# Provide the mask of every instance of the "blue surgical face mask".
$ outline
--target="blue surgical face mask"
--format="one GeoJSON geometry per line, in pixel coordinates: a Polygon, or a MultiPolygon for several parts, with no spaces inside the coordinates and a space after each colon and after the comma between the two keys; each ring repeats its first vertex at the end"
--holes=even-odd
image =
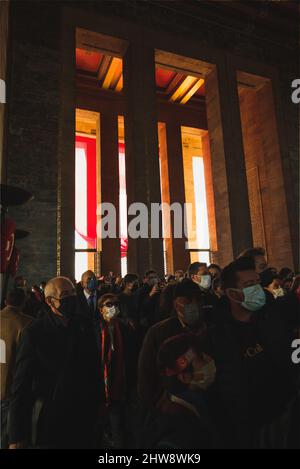
{"type": "Polygon", "coordinates": [[[87,288],[91,291],[95,291],[97,287],[97,282],[95,278],[92,278],[92,280],[91,278],[87,284],[87,288]]]}
{"type": "Polygon", "coordinates": [[[248,310],[253,312],[258,310],[260,309],[265,305],[266,301],[266,296],[264,291],[260,284],[257,284],[247,287],[242,290],[244,295],[244,300],[241,304],[244,308],[248,310]]]}

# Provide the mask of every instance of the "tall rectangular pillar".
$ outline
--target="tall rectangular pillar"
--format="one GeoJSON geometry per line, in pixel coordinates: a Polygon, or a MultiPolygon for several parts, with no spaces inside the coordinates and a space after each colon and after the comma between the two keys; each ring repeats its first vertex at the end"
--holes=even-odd
{"type": "Polygon", "coordinates": [[[252,234],[246,174],[241,127],[236,75],[234,70],[224,60],[205,77],[208,130],[210,142],[212,171],[214,187],[216,226],[218,249],[218,260],[221,265],[228,263],[243,250],[252,246],[252,234]]]}
{"type": "MultiPolygon", "coordinates": [[[[167,138],[168,160],[169,187],[170,193],[170,204],[176,203],[180,203],[182,207],[182,212],[184,215],[185,194],[183,161],[182,148],[181,127],[178,122],[171,120],[167,122],[166,128],[167,138]]],[[[186,248],[186,244],[187,239],[184,233],[184,219],[182,216],[182,238],[172,238],[174,269],[187,269],[190,262],[190,256],[189,252],[186,248]]],[[[171,223],[172,229],[172,237],[174,233],[174,223],[171,223]]]]}
{"type": "Polygon", "coordinates": [[[211,155],[211,163],[213,186],[216,225],[217,247],[217,252],[215,255],[214,261],[224,266],[232,260],[233,254],[229,204],[229,198],[225,159],[225,152],[223,138],[222,118],[220,108],[220,104],[217,71],[213,70],[205,77],[205,92],[207,116],[209,143],[211,155]]]}
{"type": "Polygon", "coordinates": [[[222,119],[224,144],[228,190],[233,252],[235,258],[241,251],[253,245],[252,231],[247,182],[245,159],[244,153],[239,103],[236,69],[231,64],[228,58],[223,65],[218,68],[218,76],[220,96],[220,103],[222,119]]]}
{"type": "MultiPolygon", "coordinates": [[[[128,271],[143,275],[145,271],[150,268],[156,269],[162,275],[164,270],[163,251],[163,242],[162,238],[151,239],[151,203],[161,203],[157,124],[154,50],[148,46],[144,45],[142,39],[138,42],[131,42],[123,59],[124,89],[126,105],[125,114],[126,168],[127,194],[128,206],[134,202],[142,202],[148,207],[148,238],[141,238],[133,239],[128,236],[128,271]]],[[[129,224],[132,217],[128,216],[129,224]]]]}
{"type": "Polygon", "coordinates": [[[272,81],[258,77],[261,81],[256,87],[240,89],[240,103],[244,145],[249,189],[250,189],[250,202],[253,237],[257,240],[257,244],[261,245],[266,248],[267,256],[269,264],[278,268],[286,266],[293,266],[292,248],[285,191],[284,184],[277,123],[275,114],[272,87],[272,81]]]}
{"type": "Polygon", "coordinates": [[[118,140],[118,115],[114,113],[106,112],[100,114],[100,155],[101,160],[100,164],[101,178],[100,188],[101,194],[101,203],[110,203],[114,206],[116,215],[116,238],[108,237],[101,240],[101,273],[106,275],[110,271],[120,273],[121,269],[121,265],[119,227],[119,163],[118,140]]]}
{"type": "Polygon", "coordinates": [[[211,156],[209,140],[209,136],[207,132],[202,138],[202,147],[204,167],[205,178],[205,182],[206,198],[208,219],[209,233],[210,246],[211,254],[211,260],[214,264],[218,262],[218,258],[217,254],[218,250],[218,246],[216,230],[215,203],[214,202],[213,179],[212,175],[211,156]]]}

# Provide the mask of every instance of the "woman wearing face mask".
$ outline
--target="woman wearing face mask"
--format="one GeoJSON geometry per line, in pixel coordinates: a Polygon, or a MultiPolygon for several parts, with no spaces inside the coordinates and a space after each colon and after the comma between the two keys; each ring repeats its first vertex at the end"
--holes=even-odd
{"type": "Polygon", "coordinates": [[[198,337],[192,334],[182,334],[163,341],[158,353],[158,366],[164,389],[164,393],[159,401],[153,414],[149,416],[147,427],[142,435],[141,446],[149,448],[166,448],[191,449],[218,448],[223,447],[216,424],[216,418],[212,411],[216,411],[218,401],[211,402],[211,388],[215,380],[216,372],[215,362],[204,350],[204,342],[198,337]]]}
{"type": "Polygon", "coordinates": [[[279,297],[281,297],[285,295],[285,293],[282,287],[282,282],[279,276],[279,275],[274,274],[274,275],[271,282],[266,286],[266,290],[270,292],[274,297],[275,299],[279,297]]]}
{"type": "Polygon", "coordinates": [[[126,391],[125,374],[125,356],[123,336],[120,323],[118,319],[119,312],[118,297],[113,294],[104,294],[98,301],[98,310],[100,314],[101,343],[100,345],[101,351],[102,367],[104,375],[105,393],[105,400],[108,419],[108,423],[112,439],[113,448],[125,448],[125,395],[126,391]]]}

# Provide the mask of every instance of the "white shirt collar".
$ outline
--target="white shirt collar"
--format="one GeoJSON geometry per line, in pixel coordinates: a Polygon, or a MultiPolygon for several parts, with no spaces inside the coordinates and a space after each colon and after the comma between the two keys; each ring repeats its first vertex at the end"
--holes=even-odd
{"type": "Polygon", "coordinates": [[[90,298],[91,296],[94,297],[95,295],[95,293],[89,293],[84,289],[83,291],[86,299],[90,298]]]}

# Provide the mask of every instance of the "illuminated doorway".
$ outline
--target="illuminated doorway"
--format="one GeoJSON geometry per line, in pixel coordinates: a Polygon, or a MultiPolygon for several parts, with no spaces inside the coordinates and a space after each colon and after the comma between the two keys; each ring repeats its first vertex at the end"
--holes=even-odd
{"type": "Polygon", "coordinates": [[[209,224],[208,209],[206,191],[207,190],[205,161],[203,149],[202,138],[207,135],[207,131],[199,129],[181,126],[182,138],[182,147],[186,205],[191,207],[191,211],[187,211],[187,221],[188,241],[191,263],[196,261],[210,263],[210,254],[211,248],[210,243],[209,224]]]}
{"type": "Polygon", "coordinates": [[[99,164],[98,145],[99,113],[78,109],[77,108],[76,113],[75,159],[75,279],[79,281],[83,272],[87,270],[97,271],[97,193],[98,173],[97,168],[99,164]]]}
{"type": "Polygon", "coordinates": [[[124,116],[118,116],[118,121],[119,163],[119,212],[120,240],[121,273],[122,277],[127,274],[127,253],[128,245],[127,222],[127,203],[126,180],[126,173],[125,150],[124,121],[124,116]]]}

